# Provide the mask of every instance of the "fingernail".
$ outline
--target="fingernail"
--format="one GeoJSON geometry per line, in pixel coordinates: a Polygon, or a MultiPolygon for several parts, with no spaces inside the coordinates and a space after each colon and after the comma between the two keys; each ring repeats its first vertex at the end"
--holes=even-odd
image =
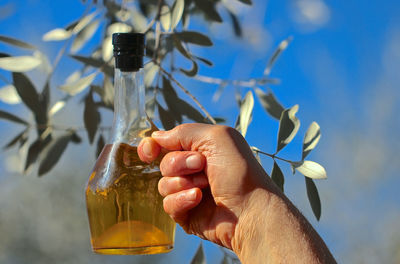
{"type": "Polygon", "coordinates": [[[189,156],[186,160],[186,167],[189,169],[197,169],[201,167],[201,160],[199,156],[197,155],[193,155],[189,156]]]}
{"type": "Polygon", "coordinates": [[[152,156],[152,151],[151,144],[146,140],[143,145],[142,148],[142,150],[145,155],[145,156],[150,157],[152,156]]]}
{"type": "Polygon", "coordinates": [[[188,200],[195,200],[196,198],[196,190],[194,189],[192,189],[186,192],[185,193],[185,198],[188,200]]]}
{"type": "Polygon", "coordinates": [[[154,131],[151,136],[152,137],[162,137],[165,132],[166,131],[154,131]]]}

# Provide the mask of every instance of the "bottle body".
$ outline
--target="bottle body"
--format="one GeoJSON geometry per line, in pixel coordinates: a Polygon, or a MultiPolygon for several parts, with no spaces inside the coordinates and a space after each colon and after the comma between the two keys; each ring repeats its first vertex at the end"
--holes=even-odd
{"type": "Polygon", "coordinates": [[[116,69],[115,80],[115,109],[111,143],[107,144],[98,158],[88,181],[86,191],[86,200],[90,227],[92,248],[96,253],[105,254],[154,254],[168,252],[173,248],[175,227],[174,221],[164,212],[162,198],[158,191],[158,182],[161,177],[157,161],[150,164],[145,163],[140,160],[137,153],[137,146],[142,137],[150,134],[154,130],[148,120],[144,111],[144,87],[141,81],[141,72],[122,72],[116,69]]]}

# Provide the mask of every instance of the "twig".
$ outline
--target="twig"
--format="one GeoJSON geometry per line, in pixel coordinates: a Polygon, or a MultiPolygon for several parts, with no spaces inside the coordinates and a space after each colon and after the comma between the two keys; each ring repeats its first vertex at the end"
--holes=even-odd
{"type": "MultiPolygon", "coordinates": [[[[62,125],[44,124],[30,124],[26,127],[31,128],[35,128],[44,129],[51,128],[52,130],[65,131],[71,130],[78,131],[85,131],[86,129],[85,127],[79,126],[66,126],[62,125]]],[[[100,130],[111,130],[111,127],[109,126],[102,126],[97,128],[100,130]]]]}
{"type": "Polygon", "coordinates": [[[189,91],[185,88],[169,73],[157,62],[155,61],[152,62],[158,65],[161,72],[165,75],[172,81],[182,89],[184,93],[188,95],[196,104],[203,112],[206,116],[212,123],[212,124],[216,124],[216,122],[215,120],[202,105],[189,91]]]}
{"type": "Polygon", "coordinates": [[[206,76],[198,75],[194,77],[194,78],[199,81],[208,83],[221,85],[222,84],[231,84],[235,86],[249,87],[252,88],[256,86],[256,85],[260,85],[268,83],[271,84],[279,84],[279,80],[277,79],[263,78],[254,78],[247,80],[227,80],[219,78],[212,77],[206,76]]]}
{"type": "Polygon", "coordinates": [[[256,152],[259,153],[263,154],[270,157],[274,159],[276,159],[287,162],[288,163],[292,163],[294,162],[289,160],[276,156],[275,154],[271,154],[252,147],[251,149],[256,152]]]}

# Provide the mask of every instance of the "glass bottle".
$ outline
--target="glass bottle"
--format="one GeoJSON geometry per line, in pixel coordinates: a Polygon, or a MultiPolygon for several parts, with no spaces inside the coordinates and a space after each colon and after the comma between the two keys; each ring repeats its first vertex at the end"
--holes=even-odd
{"type": "Polygon", "coordinates": [[[114,118],[111,142],[105,145],[96,162],[87,184],[86,191],[86,198],[93,252],[103,254],[154,254],[168,252],[173,248],[175,228],[175,222],[164,212],[162,198],[158,192],[157,184],[161,176],[157,161],[150,164],[142,162],[137,155],[137,146],[142,138],[151,134],[154,128],[147,117],[145,110],[145,97],[143,79],[144,34],[131,33],[115,33],[112,38],[114,47],[115,65],[115,87],[114,118]]]}

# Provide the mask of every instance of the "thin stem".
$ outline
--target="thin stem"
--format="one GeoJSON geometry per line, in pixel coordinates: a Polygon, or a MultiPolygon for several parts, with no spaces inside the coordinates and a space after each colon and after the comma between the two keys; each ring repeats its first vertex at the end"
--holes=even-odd
{"type": "Polygon", "coordinates": [[[247,80],[227,80],[219,78],[212,77],[206,76],[198,75],[194,77],[194,78],[199,81],[208,83],[221,85],[222,84],[231,84],[235,86],[250,87],[255,87],[256,85],[267,84],[279,84],[279,80],[278,79],[264,78],[254,78],[247,80]]]}
{"type": "Polygon", "coordinates": [[[252,150],[258,153],[260,153],[270,157],[274,159],[276,159],[290,163],[292,163],[292,161],[279,157],[274,154],[267,153],[263,151],[253,148],[252,149],[252,150]]]}
{"type": "MultiPolygon", "coordinates": [[[[26,127],[30,128],[34,128],[45,129],[50,128],[53,130],[65,131],[70,130],[81,131],[85,131],[86,129],[85,127],[79,126],[66,126],[62,125],[46,124],[30,124],[26,127]]],[[[109,126],[102,126],[97,128],[100,130],[111,130],[111,127],[109,126]]]]}
{"type": "Polygon", "coordinates": [[[165,75],[172,81],[182,89],[184,93],[188,95],[196,104],[203,112],[210,121],[215,125],[216,123],[215,119],[209,114],[209,113],[195,97],[185,88],[169,73],[157,62],[155,60],[154,63],[158,65],[161,72],[165,75]]]}

